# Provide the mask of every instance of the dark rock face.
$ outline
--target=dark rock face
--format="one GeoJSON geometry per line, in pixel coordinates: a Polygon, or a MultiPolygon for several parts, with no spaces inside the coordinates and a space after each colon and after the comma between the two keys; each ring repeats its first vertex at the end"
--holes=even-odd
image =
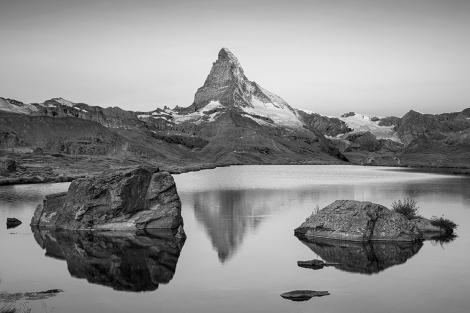
{"type": "Polygon", "coordinates": [[[251,95],[256,87],[247,79],[241,66],[234,54],[226,48],[222,48],[219,52],[218,59],[214,62],[210,72],[203,86],[199,88],[196,92],[192,109],[197,110],[203,107],[212,100],[217,100],[224,105],[237,105],[246,106],[250,104],[251,99],[251,95]]]}
{"type": "Polygon", "coordinates": [[[433,138],[436,140],[442,139],[457,133],[464,133],[470,129],[470,110],[467,109],[461,112],[446,113],[440,114],[423,114],[412,110],[410,111],[402,117],[397,125],[396,129],[401,139],[407,144],[422,136],[433,138]]]}
{"type": "Polygon", "coordinates": [[[127,111],[116,107],[103,108],[98,106],[93,106],[83,103],[76,103],[60,98],[53,98],[40,103],[34,103],[31,105],[35,107],[35,111],[31,113],[32,115],[47,116],[59,118],[66,117],[73,117],[96,122],[108,128],[115,128],[136,129],[145,128],[145,123],[139,120],[136,113],[131,111],[127,111]]]}
{"type": "Polygon", "coordinates": [[[41,247],[46,250],[46,256],[66,260],[68,270],[71,276],[84,279],[91,283],[107,286],[116,290],[135,291],[149,291],[156,290],[160,284],[166,284],[170,282],[174,275],[179,256],[185,240],[185,236],[183,230],[146,230],[136,234],[127,232],[111,232],[54,230],[33,228],[35,239],[41,247]]]}
{"type": "Polygon", "coordinates": [[[399,124],[401,119],[398,117],[393,116],[389,116],[387,117],[381,118],[379,121],[379,125],[382,126],[393,126],[396,128],[399,124]]]}
{"type": "Polygon", "coordinates": [[[67,229],[126,229],[167,228],[177,228],[183,225],[181,214],[181,205],[172,176],[166,172],[160,172],[155,168],[146,168],[141,167],[134,169],[107,173],[90,178],[80,178],[73,181],[70,186],[68,192],[47,196],[43,202],[37,208],[31,222],[32,226],[67,229]]]}
{"type": "Polygon", "coordinates": [[[61,118],[55,118],[44,116],[33,116],[29,115],[0,112],[0,147],[39,147],[45,151],[57,153],[96,155],[103,155],[111,153],[117,153],[123,150],[125,140],[121,137],[100,124],[82,119],[69,117],[61,118]]]}
{"type": "Polygon", "coordinates": [[[10,158],[1,158],[0,161],[0,172],[15,172],[17,168],[17,164],[15,160],[10,158]]]}
{"type": "Polygon", "coordinates": [[[348,134],[345,138],[345,139],[355,144],[360,148],[371,152],[379,150],[382,146],[379,140],[370,132],[356,132],[358,133],[354,133],[348,134]]]}
{"type": "Polygon", "coordinates": [[[368,274],[377,273],[393,266],[405,263],[410,258],[416,254],[422,247],[422,242],[361,242],[341,241],[322,238],[316,238],[307,242],[301,241],[317,255],[327,262],[335,263],[334,267],[349,272],[368,274]]]}
{"type": "Polygon", "coordinates": [[[314,113],[307,113],[303,111],[299,110],[298,112],[303,121],[307,128],[316,130],[325,135],[330,136],[336,136],[340,134],[348,133],[353,130],[348,127],[345,122],[337,118],[332,118],[318,114],[314,113]]]}
{"type": "Polygon", "coordinates": [[[353,241],[399,241],[412,242],[424,239],[423,238],[421,231],[413,224],[408,221],[403,215],[393,212],[381,205],[368,202],[364,202],[349,200],[338,200],[324,208],[317,213],[312,214],[302,225],[294,231],[297,236],[308,240],[316,238],[323,238],[353,241]]]}
{"type": "Polygon", "coordinates": [[[15,218],[7,218],[7,223],[6,221],[7,229],[11,228],[14,228],[22,224],[23,223],[19,220],[15,218]]]}
{"type": "Polygon", "coordinates": [[[468,167],[468,163],[470,152],[470,110],[467,109],[460,112],[446,113],[433,115],[431,114],[423,114],[412,110],[403,116],[397,128],[397,133],[405,144],[400,157],[404,163],[410,166],[421,165],[436,167],[468,167]]]}
{"type": "Polygon", "coordinates": [[[303,290],[295,290],[293,291],[292,291],[281,294],[281,297],[294,301],[306,301],[312,298],[313,297],[320,297],[329,295],[329,291],[323,291],[303,290]]]}

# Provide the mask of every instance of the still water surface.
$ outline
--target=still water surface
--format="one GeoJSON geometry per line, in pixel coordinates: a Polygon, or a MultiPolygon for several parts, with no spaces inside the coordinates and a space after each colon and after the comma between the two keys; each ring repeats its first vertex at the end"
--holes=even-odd
{"type": "Polygon", "coordinates": [[[68,184],[29,185],[0,187],[0,292],[16,292],[37,291],[58,288],[65,291],[53,298],[28,302],[33,312],[321,312],[327,313],[432,312],[462,313],[470,311],[470,178],[440,174],[411,172],[374,167],[338,166],[238,166],[174,175],[182,203],[182,210],[187,238],[179,256],[171,237],[159,234],[132,236],[90,236],[73,233],[33,234],[28,225],[35,207],[46,194],[67,190],[68,184]],[[444,244],[429,241],[414,246],[306,245],[293,236],[293,231],[317,206],[322,207],[337,199],[367,200],[389,206],[393,200],[411,196],[419,202],[421,215],[428,217],[445,215],[459,224],[457,240],[444,244]],[[332,295],[303,302],[294,302],[281,298],[278,294],[295,289],[328,290],[332,295]],[[296,261],[314,258],[340,261],[343,265],[315,271],[298,267],[296,261]],[[5,217],[16,217],[25,222],[17,228],[6,230],[5,217]]]}

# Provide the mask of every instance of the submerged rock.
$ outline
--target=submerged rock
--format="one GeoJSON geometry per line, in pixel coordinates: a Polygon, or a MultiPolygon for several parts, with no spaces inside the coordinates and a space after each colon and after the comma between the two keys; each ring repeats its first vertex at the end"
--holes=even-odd
{"type": "Polygon", "coordinates": [[[314,269],[314,270],[321,269],[324,267],[336,265],[339,263],[325,263],[324,261],[316,259],[312,259],[314,260],[302,261],[298,261],[297,264],[300,267],[314,269]]]}
{"type": "Polygon", "coordinates": [[[7,218],[7,222],[6,223],[7,229],[12,228],[14,228],[18,226],[23,223],[18,219],[16,218],[7,218]]]}
{"type": "Polygon", "coordinates": [[[82,229],[101,229],[130,230],[154,228],[160,228],[173,229],[183,225],[181,214],[181,205],[173,178],[168,172],[160,172],[155,168],[138,167],[140,168],[131,169],[115,172],[108,172],[92,178],[80,178],[73,181],[69,187],[68,192],[46,196],[42,204],[37,207],[31,222],[31,226],[77,230],[82,229]]]}
{"type": "Polygon", "coordinates": [[[350,200],[337,200],[318,212],[313,214],[295,230],[295,235],[306,240],[317,238],[323,238],[352,241],[403,241],[412,242],[424,239],[422,233],[417,227],[401,214],[392,211],[381,205],[369,202],[365,202],[350,200]]]}
{"type": "Polygon", "coordinates": [[[320,297],[324,296],[329,295],[329,291],[323,291],[303,290],[296,290],[292,291],[281,294],[281,297],[294,301],[305,301],[310,299],[313,297],[320,297]]]}
{"type": "Polygon", "coordinates": [[[57,289],[50,289],[50,290],[34,292],[14,293],[0,292],[0,302],[12,302],[24,300],[43,300],[54,296],[58,294],[59,293],[63,292],[63,290],[57,289]]]}

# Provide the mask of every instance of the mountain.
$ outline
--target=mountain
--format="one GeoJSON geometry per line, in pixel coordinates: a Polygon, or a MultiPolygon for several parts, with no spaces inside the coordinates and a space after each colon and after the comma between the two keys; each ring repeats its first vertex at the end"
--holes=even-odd
{"type": "Polygon", "coordinates": [[[330,141],[315,129],[306,128],[298,111],[292,108],[286,101],[263,88],[256,83],[248,80],[237,58],[228,49],[222,48],[219,53],[202,87],[197,90],[193,102],[189,107],[172,109],[166,108],[154,111],[144,115],[139,115],[140,119],[149,123],[153,121],[160,121],[159,126],[165,131],[169,130],[181,134],[193,135],[207,140],[208,144],[202,148],[199,153],[217,161],[232,163],[280,163],[303,162],[338,162],[346,160],[335,148],[330,141]],[[166,124],[166,128],[162,126],[163,120],[166,124]]]}
{"type": "Polygon", "coordinates": [[[470,108],[459,112],[436,114],[424,114],[411,110],[401,118],[392,116],[383,118],[366,116],[352,112],[343,115],[339,118],[352,130],[329,138],[335,141],[340,150],[351,162],[378,165],[400,165],[404,166],[468,168],[470,164],[470,108]]]}
{"type": "MultiPolygon", "coordinates": [[[[176,170],[235,164],[335,164],[349,162],[356,164],[466,167],[470,166],[469,150],[470,108],[460,112],[433,115],[410,111],[402,117],[372,117],[352,112],[347,113],[339,117],[330,117],[293,108],[285,100],[248,79],[240,63],[233,53],[222,47],[204,83],[196,92],[192,104],[186,107],[158,108],[149,112],[134,112],[115,107],[105,108],[59,98],[53,98],[42,103],[28,104],[15,100],[0,97],[0,155],[8,155],[31,162],[28,153],[38,149],[46,154],[60,153],[66,156],[95,156],[102,160],[109,159],[108,166],[120,166],[124,157],[131,163],[151,163],[176,170]]],[[[32,163],[41,161],[39,156],[32,163]]]]}
{"type": "Polygon", "coordinates": [[[16,100],[0,98],[0,118],[4,121],[0,126],[0,148],[4,149],[3,154],[16,152],[15,158],[28,158],[24,155],[38,149],[46,153],[59,153],[67,155],[91,155],[110,158],[110,163],[116,162],[116,157],[124,156],[138,162],[147,162],[173,168],[197,168],[218,165],[241,164],[288,164],[292,163],[335,164],[347,162],[336,146],[317,129],[306,124],[309,114],[292,108],[286,101],[247,78],[239,62],[232,52],[223,47],[219,53],[202,87],[197,90],[192,104],[186,107],[161,108],[148,112],[127,111],[116,107],[104,108],[58,98],[54,98],[41,103],[26,104],[16,100]]]}
{"type": "Polygon", "coordinates": [[[396,131],[405,144],[405,148],[401,151],[400,156],[403,161],[412,166],[422,166],[423,163],[435,167],[459,167],[464,168],[469,167],[470,159],[470,109],[466,109],[460,112],[437,114],[423,114],[412,110],[403,116],[396,125],[396,131]]]}

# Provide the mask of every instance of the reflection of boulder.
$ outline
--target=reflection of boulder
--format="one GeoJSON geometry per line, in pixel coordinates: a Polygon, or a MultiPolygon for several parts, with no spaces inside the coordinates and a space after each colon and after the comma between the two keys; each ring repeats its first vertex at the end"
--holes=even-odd
{"type": "Polygon", "coordinates": [[[111,287],[116,290],[137,291],[149,291],[157,289],[160,283],[169,283],[173,277],[181,250],[185,240],[185,236],[181,229],[177,231],[165,230],[149,230],[141,233],[72,231],[58,230],[50,230],[33,228],[34,235],[39,245],[46,250],[46,256],[66,260],[71,277],[83,278],[90,282],[111,287]]]}
{"type": "Polygon", "coordinates": [[[360,242],[342,241],[327,239],[316,238],[315,240],[303,243],[309,247],[313,252],[327,262],[334,263],[339,263],[333,266],[339,269],[346,271],[367,274],[377,273],[395,265],[403,264],[418,252],[422,246],[422,242],[360,242]]]}

